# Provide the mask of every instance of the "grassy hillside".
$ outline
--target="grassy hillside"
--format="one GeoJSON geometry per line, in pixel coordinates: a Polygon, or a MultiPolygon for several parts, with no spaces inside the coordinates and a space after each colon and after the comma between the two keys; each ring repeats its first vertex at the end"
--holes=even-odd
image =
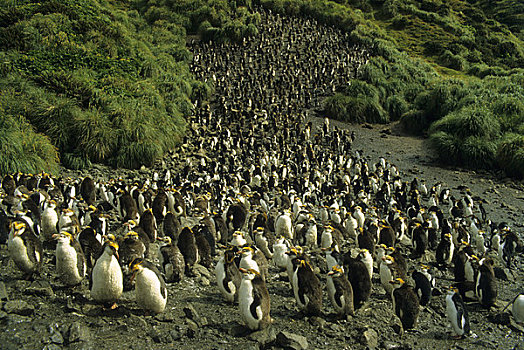
{"type": "Polygon", "coordinates": [[[200,33],[209,37],[237,40],[240,35],[256,34],[256,18],[252,18],[240,4],[238,8],[222,1],[189,1],[63,0],[20,0],[0,2],[0,113],[2,117],[0,132],[2,147],[6,149],[0,158],[0,173],[22,171],[56,170],[59,162],[69,168],[82,168],[94,161],[131,168],[150,164],[167,150],[176,147],[184,133],[185,127],[184,117],[191,113],[194,100],[207,98],[212,88],[193,79],[187,66],[192,56],[185,46],[187,32],[200,33]]]}

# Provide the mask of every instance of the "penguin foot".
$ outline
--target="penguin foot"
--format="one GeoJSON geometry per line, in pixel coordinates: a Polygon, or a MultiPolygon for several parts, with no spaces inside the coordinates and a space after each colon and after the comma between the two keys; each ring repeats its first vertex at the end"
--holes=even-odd
{"type": "Polygon", "coordinates": [[[110,310],[114,310],[118,308],[118,306],[116,302],[112,304],[108,309],[110,310]]]}

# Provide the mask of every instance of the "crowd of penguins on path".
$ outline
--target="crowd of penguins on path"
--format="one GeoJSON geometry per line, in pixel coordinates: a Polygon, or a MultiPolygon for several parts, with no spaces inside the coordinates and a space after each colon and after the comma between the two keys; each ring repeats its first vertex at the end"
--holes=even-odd
{"type": "MultiPolygon", "coordinates": [[[[511,269],[523,246],[518,235],[506,222],[491,222],[481,201],[464,186],[454,191],[442,183],[426,184],[422,178],[403,179],[400,169],[383,157],[372,163],[356,148],[355,133],[331,126],[328,119],[316,126],[306,120],[306,110],[317,107],[321,97],[331,94],[365,63],[367,51],[351,44],[347,35],[304,18],[285,18],[261,10],[262,22],[259,35],[239,44],[193,43],[193,70],[199,79],[212,81],[218,98],[209,105],[197,105],[175,166],[154,171],[145,179],[103,179],[54,177],[44,173],[6,175],[1,182],[0,244],[7,244],[10,257],[21,271],[21,278],[38,278],[45,250],[55,251],[56,272],[62,284],[73,287],[88,278],[91,299],[113,309],[124,291],[135,288],[137,304],[148,313],[163,313],[168,296],[166,285],[195,276],[195,267],[215,270],[217,289],[227,303],[237,303],[241,317],[250,330],[266,329],[271,323],[271,297],[266,286],[285,270],[297,308],[307,316],[322,316],[331,312],[340,318],[350,317],[371,298],[373,281],[380,281],[404,330],[416,327],[419,313],[437,294],[446,299],[446,311],[456,339],[469,335],[468,301],[475,301],[487,308],[496,306],[498,286],[493,267],[500,266],[511,269]],[[332,306],[322,303],[326,292],[332,306]],[[440,282],[433,276],[453,276],[440,282]]],[[[514,298],[511,308],[517,322],[524,322],[524,294],[514,298]]]]}

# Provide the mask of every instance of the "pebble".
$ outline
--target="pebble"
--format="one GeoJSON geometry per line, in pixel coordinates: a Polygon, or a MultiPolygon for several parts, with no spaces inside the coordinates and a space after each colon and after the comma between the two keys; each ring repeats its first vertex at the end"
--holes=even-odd
{"type": "Polygon", "coordinates": [[[33,314],[34,312],[34,307],[28,303],[22,300],[12,300],[14,301],[9,301],[5,303],[4,308],[5,311],[10,314],[16,314],[24,316],[28,316],[33,314]]]}
{"type": "Polygon", "coordinates": [[[269,327],[267,328],[262,330],[256,331],[250,334],[249,334],[247,338],[258,343],[259,344],[263,347],[265,347],[276,340],[276,333],[273,327],[269,327]]]}
{"type": "Polygon", "coordinates": [[[377,332],[373,329],[369,328],[363,332],[361,340],[361,343],[365,346],[372,349],[377,347],[378,345],[378,336],[377,332]]]}
{"type": "Polygon", "coordinates": [[[32,282],[30,286],[25,289],[25,293],[28,294],[41,296],[48,297],[52,297],[54,296],[54,292],[49,282],[45,280],[37,280],[32,282]]]}
{"type": "Polygon", "coordinates": [[[70,343],[72,343],[86,341],[89,339],[89,329],[79,322],[73,322],[70,326],[69,330],[68,341],[70,343]]]}
{"type": "Polygon", "coordinates": [[[296,350],[300,350],[307,349],[309,345],[307,339],[303,336],[288,332],[282,331],[277,334],[276,338],[276,342],[280,347],[296,350]]]}
{"type": "Polygon", "coordinates": [[[5,284],[3,284],[5,283],[0,281],[0,300],[3,301],[8,301],[9,299],[5,284]]]}
{"type": "Polygon", "coordinates": [[[51,343],[58,344],[62,344],[64,343],[64,339],[61,333],[56,329],[52,327],[50,327],[51,333],[50,339],[51,343]]]}

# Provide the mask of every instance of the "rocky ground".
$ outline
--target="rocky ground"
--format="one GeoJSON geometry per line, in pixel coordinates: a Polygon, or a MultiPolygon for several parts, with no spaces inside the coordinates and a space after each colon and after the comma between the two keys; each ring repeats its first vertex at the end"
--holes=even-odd
{"type": "MultiPolygon", "coordinates": [[[[35,281],[25,281],[9,259],[6,247],[0,247],[0,258],[3,266],[0,276],[0,340],[2,349],[244,349],[274,348],[311,349],[524,349],[524,327],[515,323],[508,311],[502,313],[503,308],[524,286],[524,262],[521,255],[516,260],[516,266],[513,270],[497,269],[499,293],[498,309],[485,310],[476,302],[467,305],[471,318],[472,335],[464,340],[451,340],[445,313],[444,295],[434,297],[429,306],[420,313],[419,322],[415,330],[399,335],[398,321],[375,273],[373,277],[374,285],[371,298],[350,320],[335,320],[331,306],[324,292],[324,315],[320,317],[304,317],[299,313],[286,275],[274,267],[270,268],[268,287],[271,298],[271,316],[274,322],[268,330],[251,333],[244,328],[236,305],[227,304],[219,293],[214,277],[214,270],[196,266],[196,276],[168,286],[168,301],[166,311],[160,315],[148,316],[135,304],[134,292],[125,292],[116,310],[106,310],[92,301],[86,281],[74,288],[66,288],[58,281],[53,264],[53,251],[45,251],[43,274],[35,281]]],[[[332,121],[332,125],[354,131],[356,138],[353,147],[374,162],[382,155],[399,167],[404,181],[410,181],[415,177],[426,180],[429,185],[441,181],[456,193],[460,192],[459,186],[467,185],[474,194],[487,201],[486,209],[489,217],[496,222],[505,221],[522,236],[524,220],[524,183],[504,178],[501,174],[440,167],[435,162],[426,140],[403,135],[396,125],[349,125],[332,121]]],[[[87,171],[63,171],[64,176],[76,177],[88,175],[97,180],[120,177],[127,179],[150,179],[154,171],[172,169],[176,173],[187,159],[195,159],[198,149],[191,143],[167,156],[152,169],[128,170],[95,166],[87,171]]],[[[295,87],[297,96],[307,96],[300,104],[315,101],[317,91],[308,87],[315,79],[295,81],[292,74],[288,74],[283,81],[287,88],[295,87]]],[[[451,283],[452,273],[435,271],[438,287],[442,289],[451,283]]],[[[321,282],[325,284],[324,263],[319,253],[313,260],[320,269],[321,282]]],[[[322,121],[310,112],[308,117],[317,127],[322,121]]],[[[298,30],[292,37],[312,33],[307,30],[298,30]]],[[[264,90],[257,86],[257,92],[247,92],[245,98],[264,90]]],[[[337,64],[332,67],[347,67],[355,62],[337,64]]],[[[330,90],[330,81],[323,82],[324,89],[330,90]]],[[[365,57],[360,49],[359,62],[365,57]]],[[[299,60],[289,59],[299,67],[299,60]]],[[[265,42],[275,41],[266,36],[265,42]]],[[[256,69],[250,73],[256,78],[256,69]]],[[[198,130],[198,124],[189,126],[198,130]]],[[[329,29],[326,34],[336,35],[329,29]]],[[[277,66],[273,72],[281,72],[277,66]]],[[[279,26],[287,22],[280,20],[279,26]]]]}

